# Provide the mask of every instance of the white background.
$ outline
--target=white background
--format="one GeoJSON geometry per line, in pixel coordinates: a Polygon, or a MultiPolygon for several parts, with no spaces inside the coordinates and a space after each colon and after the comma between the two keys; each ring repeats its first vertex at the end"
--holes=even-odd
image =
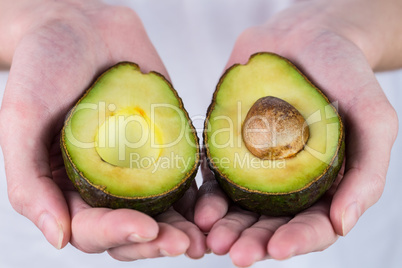
{"type": "MultiPolygon", "coordinates": [[[[142,19],[151,39],[165,64],[174,84],[197,128],[201,130],[204,117],[214,89],[229,56],[237,36],[247,27],[262,23],[272,14],[287,5],[289,1],[247,1],[243,0],[195,1],[112,1],[135,9],[142,19]]],[[[399,169],[402,156],[402,140],[399,136],[394,147],[385,190],[381,200],[365,213],[356,226],[347,237],[341,238],[332,246],[323,252],[305,255],[281,262],[270,260],[258,263],[253,267],[367,267],[371,268],[384,267],[391,268],[402,267],[402,193],[402,183],[399,169]]],[[[85,254],[69,245],[61,250],[54,249],[45,239],[32,223],[15,212],[8,202],[4,169],[3,156],[0,154],[0,268],[41,267],[75,268],[134,267],[231,267],[231,261],[228,256],[206,255],[202,260],[191,260],[183,256],[172,258],[163,258],[125,263],[115,261],[106,254],[85,254]]],[[[402,117],[402,71],[376,74],[392,104],[402,117]]],[[[0,74],[0,97],[2,96],[7,80],[8,72],[3,70],[0,74]]],[[[198,174],[197,181],[201,179],[198,174]]]]}

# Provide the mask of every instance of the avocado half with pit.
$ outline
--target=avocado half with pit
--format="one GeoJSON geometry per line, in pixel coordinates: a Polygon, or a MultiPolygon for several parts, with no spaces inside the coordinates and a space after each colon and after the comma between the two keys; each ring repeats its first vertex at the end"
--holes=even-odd
{"type": "Polygon", "coordinates": [[[71,110],[66,119],[61,135],[61,149],[67,173],[76,188],[84,200],[93,207],[132,208],[154,216],[164,211],[180,198],[190,186],[196,174],[200,158],[198,142],[196,132],[179,96],[172,86],[161,74],[154,72],[142,73],[138,65],[126,61],[112,67],[101,75],[71,110]]]}
{"type": "Polygon", "coordinates": [[[207,113],[204,128],[204,142],[208,164],[222,188],[234,202],[249,210],[272,216],[293,215],[311,206],[328,190],[335,180],[343,162],[345,146],[345,136],[343,123],[336,109],[322,92],[315,86],[288,60],[274,53],[262,52],[251,56],[247,64],[235,64],[224,73],[217,86],[207,113]]]}

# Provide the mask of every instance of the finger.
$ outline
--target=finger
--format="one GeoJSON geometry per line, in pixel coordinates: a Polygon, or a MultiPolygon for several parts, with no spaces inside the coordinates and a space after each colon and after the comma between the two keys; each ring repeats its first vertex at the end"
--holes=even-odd
{"type": "Polygon", "coordinates": [[[282,225],[289,221],[289,218],[285,217],[277,217],[261,216],[257,222],[250,227],[244,230],[241,235],[231,248],[229,253],[233,263],[238,267],[248,267],[256,262],[264,259],[268,257],[267,246],[269,241],[272,236],[277,229],[282,225]]]}
{"type": "Polygon", "coordinates": [[[189,221],[185,218],[179,213],[173,209],[169,209],[169,210],[163,213],[156,218],[160,222],[164,222],[169,224],[184,232],[188,236],[190,243],[186,253],[187,256],[194,259],[198,259],[204,256],[204,254],[206,251],[206,240],[205,236],[197,226],[193,223],[189,221]]]}
{"type": "Polygon", "coordinates": [[[155,240],[145,243],[134,243],[114,248],[108,250],[109,255],[118,260],[123,261],[131,261],[140,259],[161,257],[162,256],[177,256],[185,253],[188,248],[190,243],[188,238],[186,234],[174,227],[168,224],[164,223],[159,223],[159,232],[158,236],[155,240]]]}
{"type": "MultiPolygon", "coordinates": [[[[205,152],[204,151],[201,165],[201,169],[203,176],[203,183],[199,190],[197,201],[195,208],[195,216],[194,220],[197,225],[202,231],[209,232],[214,224],[220,219],[224,217],[228,210],[230,203],[229,199],[219,186],[212,171],[210,170],[205,156],[205,152]]],[[[254,28],[250,28],[242,33],[237,40],[234,47],[225,69],[229,68],[233,64],[239,63],[243,64],[247,62],[251,54],[261,50],[259,50],[251,44],[261,44],[261,42],[251,42],[250,39],[251,35],[255,40],[254,28]]]]}
{"type": "Polygon", "coordinates": [[[189,221],[194,221],[194,208],[197,197],[197,193],[198,191],[196,181],[194,180],[190,188],[185,192],[184,196],[173,205],[175,210],[182,215],[189,221]]]}
{"type": "Polygon", "coordinates": [[[197,200],[194,211],[194,221],[199,228],[204,232],[209,232],[214,224],[225,216],[228,210],[229,204],[229,200],[225,193],[220,188],[212,172],[207,166],[205,157],[204,156],[201,166],[201,170],[203,177],[203,183],[200,188],[198,192],[197,200]]]}
{"type": "Polygon", "coordinates": [[[330,200],[321,199],[320,202],[297,215],[287,223],[278,228],[268,243],[267,250],[269,256],[275,259],[282,260],[290,258],[290,257],[316,251],[320,251],[325,249],[336,241],[338,237],[334,230],[331,222],[329,218],[329,212],[330,200]]]}
{"type": "Polygon", "coordinates": [[[354,106],[349,113],[354,116],[348,126],[346,161],[345,174],[334,196],[330,215],[336,232],[340,235],[346,235],[356,223],[359,217],[371,206],[379,199],[383,191],[389,162],[391,149],[396,137],[397,129],[397,121],[395,113],[386,100],[381,102],[377,97],[377,103],[363,101],[364,104],[354,106]]]}
{"type": "Polygon", "coordinates": [[[212,228],[207,237],[207,247],[212,250],[215,254],[219,255],[223,255],[229,252],[230,249],[235,242],[240,236],[243,231],[255,223],[258,219],[258,214],[244,210],[234,205],[230,209],[226,216],[222,219],[217,222],[212,228]]]}
{"type": "Polygon", "coordinates": [[[77,192],[67,192],[66,197],[68,200],[71,212],[72,222],[72,227],[71,244],[84,252],[93,253],[100,253],[110,248],[133,243],[138,243],[151,241],[157,237],[159,229],[158,224],[149,216],[137,211],[128,209],[120,209],[114,210],[106,208],[92,208],[83,201],[77,192]]]}
{"type": "Polygon", "coordinates": [[[4,156],[8,193],[9,199],[11,204],[16,211],[31,220],[42,232],[48,241],[55,247],[59,249],[65,246],[68,242],[70,238],[70,219],[67,206],[63,194],[52,179],[52,173],[49,165],[48,152],[48,145],[45,141],[41,132],[46,130],[41,128],[35,118],[44,117],[44,114],[36,114],[32,110],[28,116],[23,109],[18,110],[3,106],[0,117],[1,143],[4,156]],[[10,120],[14,121],[10,124],[10,120]]]}

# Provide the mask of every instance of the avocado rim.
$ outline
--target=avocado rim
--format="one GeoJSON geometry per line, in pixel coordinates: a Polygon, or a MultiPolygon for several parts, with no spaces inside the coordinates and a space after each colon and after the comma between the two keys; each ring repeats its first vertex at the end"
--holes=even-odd
{"type": "Polygon", "coordinates": [[[247,188],[234,182],[221,172],[213,160],[208,147],[208,127],[210,116],[215,107],[217,94],[223,81],[228,73],[233,69],[243,64],[236,63],[229,67],[220,78],[213,95],[212,100],[208,108],[205,121],[204,120],[203,143],[206,154],[206,159],[209,167],[213,172],[220,186],[233,201],[245,208],[263,214],[275,216],[280,216],[293,215],[310,206],[314,203],[328,190],[335,180],[343,162],[345,151],[345,131],[342,119],[336,108],[332,105],[326,95],[318,88],[289,60],[277,54],[270,52],[258,52],[251,55],[246,65],[255,57],[259,55],[269,55],[280,58],[285,61],[299,73],[311,87],[312,87],[322,96],[338,117],[340,133],[337,144],[337,149],[327,167],[320,175],[313,179],[303,187],[289,192],[266,192],[247,188]]]}
{"type": "Polygon", "coordinates": [[[126,208],[136,209],[152,216],[156,215],[166,210],[175,202],[181,198],[193,182],[200,164],[200,151],[199,140],[195,129],[186,109],[184,107],[182,100],[172,85],[160,72],[152,71],[148,72],[160,77],[169,87],[179,102],[179,107],[184,113],[187,121],[189,125],[196,144],[196,157],[195,162],[191,170],[184,175],[182,180],[172,188],[162,193],[146,196],[142,196],[126,197],[113,194],[106,191],[106,186],[94,184],[76,167],[66,147],[65,129],[72,117],[76,108],[103,76],[113,69],[123,65],[130,65],[140,70],[139,65],[135,63],[126,61],[122,61],[109,68],[100,75],[91,85],[69,111],[63,124],[60,140],[61,150],[68,177],[69,177],[75,187],[86,202],[93,207],[126,208]]]}

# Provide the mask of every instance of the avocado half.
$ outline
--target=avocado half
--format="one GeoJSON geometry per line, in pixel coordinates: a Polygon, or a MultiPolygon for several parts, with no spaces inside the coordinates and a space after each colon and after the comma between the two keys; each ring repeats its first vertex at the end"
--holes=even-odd
{"type": "Polygon", "coordinates": [[[208,163],[221,187],[233,201],[244,208],[262,214],[276,216],[293,215],[311,206],[328,190],[335,180],[343,162],[345,147],[345,132],[341,117],[325,95],[304,76],[289,60],[273,53],[263,52],[252,55],[245,65],[235,64],[226,71],[220,79],[207,112],[204,128],[203,139],[208,163]]]}
{"type": "Polygon", "coordinates": [[[196,132],[179,96],[170,83],[160,74],[156,72],[142,73],[137,63],[121,62],[104,72],[84,94],[67,115],[61,134],[61,149],[67,174],[84,200],[93,207],[126,208],[135,209],[150,215],[156,215],[166,210],[184,194],[194,180],[200,161],[199,143],[196,132]]]}

